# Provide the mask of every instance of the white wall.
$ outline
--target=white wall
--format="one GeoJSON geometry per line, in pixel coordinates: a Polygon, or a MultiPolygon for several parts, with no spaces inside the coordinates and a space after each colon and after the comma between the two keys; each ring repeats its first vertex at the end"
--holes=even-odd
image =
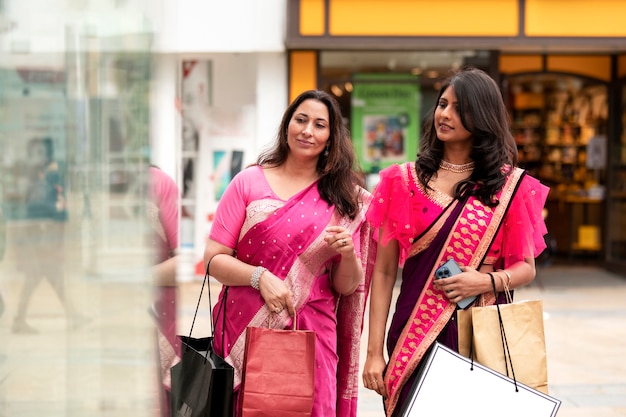
{"type": "Polygon", "coordinates": [[[178,56],[170,54],[161,54],[154,56],[153,77],[151,87],[151,115],[150,119],[151,127],[151,162],[158,166],[173,178],[178,179],[179,166],[181,117],[175,106],[177,91],[178,74],[177,76],[178,56]]]}
{"type": "Polygon", "coordinates": [[[254,105],[256,100],[256,89],[255,89],[257,65],[257,53],[226,53],[224,54],[214,54],[206,55],[207,59],[212,60],[212,80],[211,84],[212,94],[212,106],[232,110],[237,110],[246,105],[254,105]]]}
{"type": "Polygon", "coordinates": [[[257,112],[256,121],[257,153],[266,145],[275,139],[284,112],[288,104],[287,73],[286,55],[283,53],[267,53],[258,55],[258,64],[256,76],[256,100],[257,112]]]}
{"type": "MultiPolygon", "coordinates": [[[[287,71],[285,54],[281,52],[275,53],[235,53],[179,54],[176,65],[180,66],[183,60],[211,61],[210,104],[201,110],[202,120],[199,124],[200,134],[200,149],[196,174],[196,197],[193,248],[184,248],[185,256],[181,262],[178,276],[181,281],[192,279],[196,263],[201,261],[205,240],[210,230],[211,223],[207,220],[216,209],[213,152],[217,150],[229,152],[233,150],[244,150],[243,167],[255,161],[260,149],[274,140],[284,111],[287,105],[287,71]]],[[[161,105],[165,108],[171,107],[175,97],[161,96],[161,105]]],[[[157,138],[163,134],[163,130],[156,132],[155,147],[159,145],[169,137],[157,138]]],[[[181,137],[180,126],[175,134],[180,144],[181,137]]],[[[163,151],[162,156],[172,158],[171,154],[163,151]]],[[[198,113],[194,112],[193,117],[197,121],[198,113]]]]}
{"type": "MultiPolygon", "coordinates": [[[[173,48],[181,52],[198,52],[202,51],[221,52],[280,52],[284,50],[284,44],[286,20],[286,0],[177,0],[177,31],[174,35],[177,43],[166,42],[158,43],[164,47],[173,48]]],[[[160,35],[167,37],[171,36],[165,27],[160,35]]]]}

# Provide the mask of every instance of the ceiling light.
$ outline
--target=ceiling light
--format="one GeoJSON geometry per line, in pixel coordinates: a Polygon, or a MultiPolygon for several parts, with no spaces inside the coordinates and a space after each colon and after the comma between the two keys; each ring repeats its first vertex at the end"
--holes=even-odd
{"type": "Polygon", "coordinates": [[[340,97],[343,95],[343,91],[338,85],[334,84],[331,87],[331,91],[335,96],[340,97]]]}

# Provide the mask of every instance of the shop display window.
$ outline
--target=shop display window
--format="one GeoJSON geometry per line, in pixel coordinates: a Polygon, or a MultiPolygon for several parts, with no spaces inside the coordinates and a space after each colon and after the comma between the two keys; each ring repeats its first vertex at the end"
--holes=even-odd
{"type": "Polygon", "coordinates": [[[375,176],[378,170],[391,164],[411,160],[416,157],[422,130],[422,123],[428,113],[433,109],[442,80],[453,70],[469,65],[488,70],[490,51],[458,50],[442,51],[325,51],[320,54],[320,87],[335,96],[341,106],[346,126],[350,128],[361,165],[365,172],[375,176]]]}
{"type": "Polygon", "coordinates": [[[612,141],[613,147],[609,157],[609,168],[611,171],[611,177],[610,188],[608,191],[609,200],[608,221],[611,226],[607,229],[608,237],[607,259],[611,262],[619,262],[623,263],[626,258],[626,81],[621,90],[622,101],[619,116],[619,137],[612,141]]]}
{"type": "Polygon", "coordinates": [[[534,74],[509,77],[505,83],[511,113],[512,129],[518,148],[520,164],[551,186],[556,186],[561,194],[574,194],[580,196],[597,193],[597,187],[604,185],[605,154],[606,126],[608,118],[608,103],[606,86],[600,83],[573,76],[550,74],[534,74]],[[594,154],[587,156],[590,151],[594,154]]]}
{"type": "Polygon", "coordinates": [[[599,253],[602,249],[606,178],[608,106],[607,86],[599,81],[566,74],[536,73],[505,77],[503,87],[511,117],[511,127],[517,146],[520,166],[552,188],[547,205],[549,231],[555,235],[558,250],[571,256],[578,252],[599,253]]]}

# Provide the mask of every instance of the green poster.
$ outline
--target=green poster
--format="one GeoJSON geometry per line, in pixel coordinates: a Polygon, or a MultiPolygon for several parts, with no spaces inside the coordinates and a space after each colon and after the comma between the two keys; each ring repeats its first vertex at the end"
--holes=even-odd
{"type": "Polygon", "coordinates": [[[418,122],[420,113],[421,96],[417,77],[413,76],[390,74],[359,74],[354,77],[354,88],[352,98],[352,113],[351,132],[356,151],[361,165],[365,172],[370,173],[394,163],[399,163],[416,159],[419,137],[419,126],[418,122]]]}

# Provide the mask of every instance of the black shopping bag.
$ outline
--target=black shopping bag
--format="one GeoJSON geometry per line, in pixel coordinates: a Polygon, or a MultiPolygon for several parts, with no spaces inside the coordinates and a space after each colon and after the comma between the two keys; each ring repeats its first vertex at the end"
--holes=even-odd
{"type": "Polygon", "coordinates": [[[231,417],[233,413],[233,390],[234,370],[232,366],[226,362],[214,352],[212,347],[213,337],[193,338],[185,336],[178,336],[181,340],[181,361],[171,368],[171,389],[172,417],[231,417]]]}
{"type": "MultiPolygon", "coordinates": [[[[233,417],[233,398],[234,368],[213,351],[213,320],[211,312],[211,306],[210,287],[208,283],[210,261],[209,261],[191,327],[189,336],[177,336],[181,341],[181,361],[171,368],[171,417],[233,417]],[[197,338],[191,337],[200,302],[205,285],[207,285],[209,294],[209,307],[211,326],[211,337],[197,338]]],[[[225,323],[226,298],[228,287],[226,287],[224,296],[218,312],[218,317],[222,313],[222,319],[225,323]]]]}

